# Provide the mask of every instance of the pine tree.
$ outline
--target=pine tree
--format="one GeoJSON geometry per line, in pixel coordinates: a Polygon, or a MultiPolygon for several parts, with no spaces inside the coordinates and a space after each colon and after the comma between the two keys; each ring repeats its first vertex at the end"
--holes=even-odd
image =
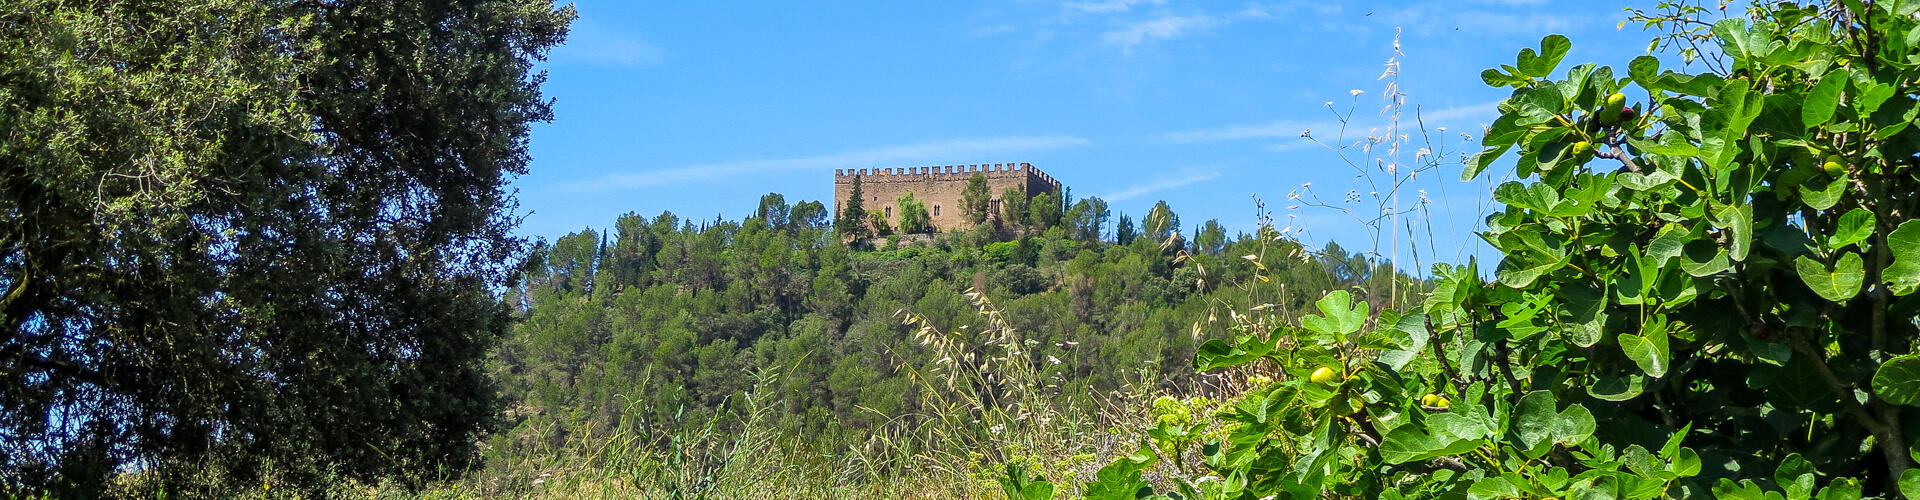
{"type": "Polygon", "coordinates": [[[863,206],[863,195],[861,181],[861,176],[855,176],[853,182],[849,196],[842,207],[836,226],[839,233],[843,239],[858,241],[872,237],[872,232],[866,223],[868,218],[863,206]]]}

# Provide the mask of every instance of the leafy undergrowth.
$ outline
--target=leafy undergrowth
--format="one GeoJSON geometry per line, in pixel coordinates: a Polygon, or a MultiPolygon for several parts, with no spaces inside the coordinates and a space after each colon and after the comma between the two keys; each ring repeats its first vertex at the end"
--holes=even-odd
{"type": "Polygon", "coordinates": [[[1553,34],[1506,66],[1482,73],[1488,85],[1513,88],[1462,178],[1473,179],[1508,158],[1518,180],[1502,182],[1492,195],[1504,208],[1490,217],[1484,236],[1503,256],[1490,281],[1474,264],[1434,266],[1432,292],[1419,306],[1377,309],[1346,291],[1331,291],[1299,322],[1238,315],[1233,338],[1211,340],[1197,351],[1196,370],[1256,370],[1273,376],[1208,413],[1160,420],[1144,428],[1138,450],[1110,461],[1091,482],[1069,491],[1030,476],[1009,487],[1024,498],[1640,498],[1843,499],[1920,497],[1913,406],[1920,406],[1920,224],[1913,221],[1920,208],[1920,103],[1910,91],[1920,78],[1920,2],[1755,4],[1746,19],[1700,22],[1707,9],[1672,3],[1641,21],[1674,29],[1666,40],[1684,47],[1717,46],[1703,73],[1664,70],[1655,56],[1636,57],[1623,72],[1588,63],[1554,76],[1572,41],[1553,34]]]}
{"type": "MultiPolygon", "coordinates": [[[[765,401],[746,396],[738,433],[681,432],[664,441],[585,437],[534,456],[561,458],[501,462],[440,494],[455,497],[699,497],[1226,499],[1303,498],[1635,498],[1844,499],[1920,497],[1920,473],[1912,459],[1920,429],[1920,341],[1920,174],[1920,98],[1920,2],[1754,5],[1747,19],[1701,22],[1702,7],[1670,2],[1636,20],[1672,29],[1662,40],[1708,67],[1707,73],[1662,70],[1658,57],[1636,57],[1623,72],[1587,63],[1554,75],[1573,42],[1556,34],[1483,76],[1489,85],[1513,88],[1462,177],[1474,179],[1509,157],[1516,179],[1499,184],[1485,237],[1503,258],[1488,274],[1475,263],[1434,266],[1425,300],[1411,305],[1341,289],[1326,293],[1300,318],[1259,300],[1264,279],[1246,282],[1251,306],[1223,303],[1194,324],[1224,324],[1225,336],[1201,344],[1192,362],[1214,389],[1171,394],[1149,388],[1109,400],[1110,410],[1091,414],[1059,407],[1025,339],[981,293],[966,294],[989,324],[982,335],[954,336],[913,313],[900,313],[923,347],[954,362],[911,371],[926,410],[911,426],[883,427],[865,444],[822,455],[798,450],[759,430],[765,401]]],[[[1257,240],[1281,239],[1269,225],[1257,240]]]]}

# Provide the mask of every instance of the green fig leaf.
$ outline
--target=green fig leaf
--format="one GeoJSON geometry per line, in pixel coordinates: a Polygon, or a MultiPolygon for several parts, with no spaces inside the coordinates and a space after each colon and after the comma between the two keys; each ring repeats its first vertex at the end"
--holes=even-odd
{"type": "Polygon", "coordinates": [[[1573,44],[1567,37],[1552,33],[1541,40],[1541,50],[1536,57],[1528,57],[1533,54],[1531,49],[1523,50],[1519,63],[1520,68],[1527,76],[1538,77],[1543,77],[1551,75],[1573,44]]]}
{"type": "Polygon", "coordinates": [[[1751,205],[1728,205],[1716,213],[1717,225],[1728,229],[1727,237],[1728,243],[1728,256],[1734,261],[1745,261],[1753,240],[1753,209],[1751,205]]]}
{"type": "Polygon", "coordinates": [[[1836,205],[1844,193],[1849,182],[1847,178],[1843,176],[1829,180],[1823,184],[1816,184],[1812,182],[1803,183],[1799,188],[1803,200],[1808,206],[1817,210],[1826,210],[1836,205]]]}
{"type": "Polygon", "coordinates": [[[1514,408],[1512,431],[1529,455],[1540,456],[1553,444],[1573,445],[1583,441],[1595,431],[1597,424],[1591,412],[1579,404],[1572,404],[1563,410],[1559,410],[1555,396],[1549,391],[1534,391],[1523,397],[1514,408]]]}
{"type": "Polygon", "coordinates": [[[1589,395],[1602,400],[1618,402],[1631,400],[1643,394],[1645,390],[1646,377],[1635,374],[1627,374],[1618,376],[1606,375],[1597,376],[1589,386],[1588,391],[1589,395]]]}
{"type": "Polygon", "coordinates": [[[1920,221],[1910,220],[1903,223],[1887,236],[1887,245],[1894,259],[1892,264],[1883,271],[1883,278],[1892,284],[1892,290],[1898,295],[1908,295],[1920,287],[1920,221]]]}
{"type": "Polygon", "coordinates": [[[1308,315],[1302,319],[1302,326],[1314,331],[1327,334],[1344,336],[1359,331],[1363,325],[1369,312],[1366,302],[1353,303],[1351,295],[1345,290],[1336,290],[1328,293],[1315,303],[1322,315],[1308,315]]]}
{"type": "Polygon", "coordinates": [[[1864,281],[1863,265],[1860,254],[1849,252],[1844,254],[1836,261],[1834,266],[1830,268],[1804,255],[1795,258],[1795,267],[1803,282],[1819,296],[1833,302],[1843,302],[1857,295],[1864,281]]]}
{"type": "Polygon", "coordinates": [[[1847,72],[1837,69],[1830,72],[1819,81],[1806,95],[1802,102],[1801,115],[1803,124],[1809,127],[1813,127],[1824,124],[1832,118],[1837,108],[1841,92],[1845,87],[1847,80],[1847,72]]]}
{"type": "Polygon", "coordinates": [[[1888,402],[1904,405],[1920,405],[1920,355],[1910,354],[1893,358],[1880,366],[1872,378],[1873,393],[1888,402]]]}
{"type": "Polygon", "coordinates": [[[1661,378],[1666,374],[1670,363],[1669,339],[1666,322],[1663,317],[1656,317],[1656,321],[1650,321],[1642,327],[1642,335],[1623,333],[1618,336],[1618,340],[1623,350],[1650,378],[1661,378]]]}
{"type": "Polygon", "coordinates": [[[1842,216],[1839,220],[1836,230],[1826,245],[1831,249],[1838,249],[1867,239],[1873,234],[1876,221],[1872,213],[1863,208],[1855,208],[1842,216]]]}
{"type": "Polygon", "coordinates": [[[1224,340],[1218,339],[1209,340],[1195,351],[1195,371],[1204,372],[1223,367],[1237,366],[1257,359],[1271,351],[1272,344],[1262,341],[1256,335],[1244,335],[1237,344],[1231,344],[1224,340]]]}

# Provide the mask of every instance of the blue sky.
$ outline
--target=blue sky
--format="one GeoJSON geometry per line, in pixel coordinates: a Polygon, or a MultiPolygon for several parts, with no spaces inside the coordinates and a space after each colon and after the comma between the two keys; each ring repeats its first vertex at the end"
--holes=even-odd
{"type": "Polygon", "coordinates": [[[1471,150],[1505,92],[1482,84],[1480,70],[1506,63],[1548,33],[1565,34],[1575,43],[1562,68],[1587,60],[1620,67],[1643,50],[1653,34],[1616,27],[1625,16],[1619,3],[1578,1],[1500,0],[1373,2],[1183,3],[1175,1],[812,2],[581,2],[569,41],[551,54],[545,91],[556,100],[555,121],[534,127],[532,173],[514,182],[527,217],[520,233],[549,239],[588,227],[607,228],[618,214],[671,212],[696,219],[740,218],[767,192],[782,192],[790,202],[819,199],[831,206],[833,169],[1030,162],[1067,184],[1075,197],[1099,196],[1137,220],[1158,200],[1168,200],[1187,228],[1216,217],[1233,232],[1251,232],[1257,220],[1252,195],[1264,198],[1278,225],[1307,229],[1298,237],[1316,244],[1332,239],[1349,248],[1371,248],[1369,230],[1338,210],[1305,206],[1287,196],[1308,182],[1323,201],[1370,214],[1372,204],[1344,204],[1348,192],[1371,193],[1353,165],[1415,164],[1425,143],[1411,121],[1416,106],[1447,163],[1403,188],[1402,205],[1411,205],[1423,189],[1431,201],[1433,243],[1442,260],[1457,261],[1474,251],[1470,231],[1487,206],[1487,184],[1459,182],[1458,151],[1471,150]],[[1401,127],[1411,140],[1394,156],[1386,148],[1329,150],[1384,134],[1388,59],[1398,61],[1397,86],[1407,99],[1401,127]],[[1332,110],[1352,113],[1345,142],[1335,142],[1340,123],[1332,110]],[[1299,137],[1309,128],[1326,147],[1299,137]]]}

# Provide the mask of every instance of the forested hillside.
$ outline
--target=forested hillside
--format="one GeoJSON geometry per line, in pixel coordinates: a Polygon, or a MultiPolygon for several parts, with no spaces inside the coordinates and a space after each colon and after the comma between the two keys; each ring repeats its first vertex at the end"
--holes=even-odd
{"type": "MultiPolygon", "coordinates": [[[[1300,178],[1227,177],[1260,190],[1292,184],[1286,216],[1333,211],[1370,236],[1368,252],[1300,243],[1256,199],[1252,232],[1234,234],[1216,220],[1186,225],[1164,200],[1136,220],[1051,181],[993,192],[977,174],[955,198],[876,188],[865,211],[859,176],[848,181],[844,207],[766,194],[743,220],[627,215],[549,241],[523,238],[516,180],[531,168],[530,127],[558,113],[540,87],[576,12],[543,0],[420,2],[0,2],[0,498],[470,498],[1547,499],[1920,499],[1920,87],[1920,0],[1755,1],[1741,9],[1686,0],[1626,9],[1626,22],[1655,32],[1646,54],[1595,52],[1596,63],[1566,64],[1575,39],[1552,33],[1477,76],[1507,98],[1487,105],[1498,117],[1477,131],[1447,133],[1402,91],[1400,29],[1381,74],[1384,127],[1348,111],[1297,136],[1333,157],[1286,172],[1352,167],[1345,198],[1322,197],[1300,178]],[[1466,199],[1485,208],[1468,230],[1500,257],[1441,263],[1440,206],[1466,199]],[[1487,191],[1432,198],[1413,178],[1455,171],[1487,191]],[[1452,133],[1479,152],[1452,151],[1452,133]]],[[[770,165],[874,162],[989,146],[1027,151],[1091,142],[1066,136],[936,142],[852,153],[655,171],[661,174],[766,172],[770,165]]],[[[1144,39],[1229,18],[1192,15],[1099,35],[1129,58],[1144,39]]],[[[1153,135],[1173,144],[1267,137],[1287,122],[1153,135]]],[[[1127,198],[1227,176],[1198,170],[1122,192],[1127,198]]],[[[1384,5],[1353,17],[1433,20],[1443,9],[1384,5]]],[[[1061,6],[1085,14],[1130,10],[1122,2],[1061,6]]],[[[614,175],[577,182],[635,187],[652,181],[614,175]]],[[[1289,18],[1252,6],[1231,18],[1246,21],[1289,18]]],[[[719,74],[690,71],[675,79],[708,86],[719,74]]],[[[884,64],[935,59],[916,49],[884,64]]],[[[706,139],[714,129],[671,122],[706,139]]]]}
{"type": "Polygon", "coordinates": [[[1328,290],[1355,287],[1379,289],[1369,296],[1387,296],[1391,272],[1333,246],[1318,252],[1267,231],[1266,242],[1246,233],[1230,239],[1216,221],[1199,224],[1193,241],[1178,235],[1179,218],[1164,203],[1156,207],[1135,237],[1130,217],[1120,216],[1122,243],[1100,239],[1107,218],[1097,197],[1080,201],[1054,221],[936,235],[928,245],[866,249],[842,243],[827,224],[821,202],[788,205],[779,194],[769,194],[751,219],[692,221],[667,212],[651,218],[628,213],[606,231],[585,230],[558,238],[535,253],[523,284],[510,295],[523,318],[494,363],[513,405],[507,432],[494,440],[496,452],[514,453],[565,442],[572,434],[628,432],[658,439],[738,404],[761,370],[777,370],[777,428],[816,449],[837,450],[859,442],[881,425],[909,426],[927,413],[921,406],[927,388],[913,379],[946,362],[914,338],[905,313],[924,315],[937,328],[979,345],[982,316],[963,294],[974,288],[992,299],[1031,348],[1021,355],[1049,381],[1048,390],[1077,409],[1092,411],[1106,393],[1151,383],[1169,389],[1193,386],[1190,365],[1196,345],[1221,334],[1209,315],[1252,306],[1242,285],[1259,265],[1284,284],[1280,298],[1261,298],[1279,308],[1301,309],[1328,290]]]}

